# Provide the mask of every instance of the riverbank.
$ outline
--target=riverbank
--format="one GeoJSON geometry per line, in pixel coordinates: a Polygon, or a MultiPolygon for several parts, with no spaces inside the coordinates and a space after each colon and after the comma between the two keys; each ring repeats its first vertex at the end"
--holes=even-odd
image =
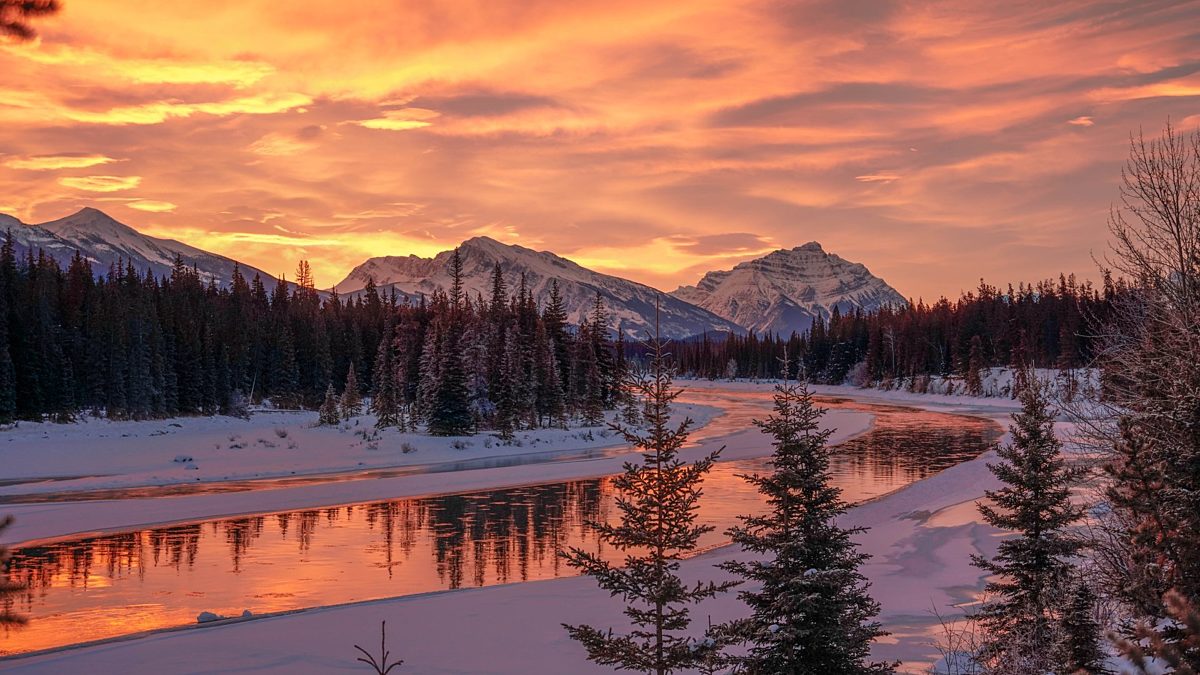
{"type": "MultiPolygon", "coordinates": [[[[313,610],[228,625],[204,626],[6,662],[16,672],[62,672],[80,668],[135,672],[151,663],[158,672],[357,672],[361,666],[353,661],[353,644],[375,645],[380,619],[389,621],[391,649],[407,661],[403,672],[436,673],[574,673],[609,672],[586,664],[580,647],[566,639],[559,623],[584,621],[601,625],[623,625],[619,604],[600,593],[588,579],[570,578],[433,594],[313,610]],[[471,649],[462,649],[463,640],[470,640],[471,649]]],[[[971,598],[982,583],[979,573],[966,563],[970,552],[991,553],[996,534],[975,519],[974,502],[992,482],[983,457],[959,465],[884,498],[853,509],[846,517],[847,524],[873,528],[861,538],[864,549],[875,557],[864,570],[874,583],[873,592],[884,606],[883,620],[894,635],[878,645],[879,658],[903,658],[913,667],[937,657],[929,642],[935,606],[943,615],[956,613],[950,605],[971,598]]],[[[919,396],[902,402],[922,408],[979,414],[1004,422],[1008,411],[1004,401],[932,400],[919,396]]],[[[727,547],[686,562],[684,575],[694,578],[720,578],[711,565],[734,554],[727,547]]],[[[723,438],[735,455],[770,450],[760,433],[743,431],[723,438]]],[[[704,605],[696,616],[712,615],[714,622],[742,611],[736,598],[725,597],[704,605]]],[[[822,394],[879,400],[854,389],[822,388],[822,394]]],[[[767,391],[765,385],[719,383],[726,391],[767,391]]],[[[853,422],[836,409],[826,420],[831,424],[853,422]]],[[[891,391],[884,402],[902,403],[891,391]]],[[[570,465],[546,465],[536,469],[566,468],[570,465]]],[[[695,390],[708,385],[688,383],[695,390]]]]}

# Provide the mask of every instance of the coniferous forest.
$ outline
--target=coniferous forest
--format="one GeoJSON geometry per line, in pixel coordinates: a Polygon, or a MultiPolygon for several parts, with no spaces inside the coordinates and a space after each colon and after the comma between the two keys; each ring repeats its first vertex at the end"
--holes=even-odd
{"type": "Polygon", "coordinates": [[[1090,365],[1096,355],[1098,340],[1089,327],[1104,322],[1114,297],[1127,291],[1125,283],[1106,274],[1102,290],[1069,276],[1002,289],[983,283],[954,302],[943,297],[931,305],[921,301],[899,307],[886,306],[877,311],[842,314],[835,306],[829,320],[819,317],[805,334],[706,336],[680,344],[675,350],[682,372],[704,378],[735,377],[767,378],[780,377],[783,352],[793,355],[790,377],[802,374],[812,382],[836,384],[849,380],[856,384],[926,376],[962,376],[990,367],[1028,366],[1069,370],[1090,365]]]}
{"type": "Polygon", "coordinates": [[[467,297],[459,284],[414,303],[379,293],[372,284],[351,299],[317,293],[306,261],[300,263],[295,284],[235,274],[228,288],[204,282],[180,261],[168,277],[143,276],[130,266],[115,266],[99,274],[78,253],[64,270],[54,259],[37,253],[18,259],[10,236],[0,250],[0,405],[0,422],[49,419],[66,423],[85,413],[117,419],[142,419],[179,415],[244,414],[248,404],[266,401],[283,408],[317,407],[331,387],[342,393],[349,382],[351,397],[369,393],[380,425],[410,428],[421,422],[434,434],[457,435],[480,429],[511,430],[565,424],[570,417],[597,424],[603,411],[615,405],[624,361],[614,343],[603,304],[598,298],[590,318],[581,325],[569,325],[556,285],[541,307],[525,287],[508,289],[497,267],[491,297],[467,297]]]}

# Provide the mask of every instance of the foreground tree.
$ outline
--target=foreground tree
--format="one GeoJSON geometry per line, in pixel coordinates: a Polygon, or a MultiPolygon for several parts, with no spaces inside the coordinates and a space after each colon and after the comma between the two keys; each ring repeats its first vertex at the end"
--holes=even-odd
{"type": "Polygon", "coordinates": [[[742,517],[742,525],[729,530],[734,542],[757,555],[754,560],[725,562],[721,567],[754,583],[760,589],[738,593],[753,611],[751,618],[731,624],[731,631],[751,644],[748,655],[736,660],[742,672],[754,674],[837,675],[892,673],[894,664],[868,662],[872,640],[885,634],[874,619],[880,607],[867,593],[868,583],[858,568],[869,556],[858,552],[851,537],[862,530],[838,527],[835,519],[847,510],[839,488],[829,485],[829,432],[818,425],[825,411],[817,407],[806,385],[786,382],[776,387],[773,416],[755,423],[775,439],[771,474],[743,476],[763,494],[771,510],[767,515],[742,517]]]}
{"type": "Polygon", "coordinates": [[[0,34],[6,35],[19,40],[30,40],[38,35],[29,24],[29,20],[54,13],[61,9],[58,0],[0,0],[0,34]]]}
{"type": "Polygon", "coordinates": [[[984,632],[978,660],[993,672],[1037,674],[1060,671],[1067,658],[1061,650],[1046,648],[1060,643],[1062,631],[1059,603],[1066,601],[1074,567],[1071,559],[1082,549],[1082,542],[1067,530],[1082,517],[1082,508],[1070,502],[1071,487],[1077,482],[1081,472],[1067,466],[1061,454],[1061,443],[1054,434],[1054,420],[1042,385],[1030,377],[1031,384],[1021,392],[1021,410],[1013,416],[1012,443],[996,450],[1001,461],[987,466],[1005,486],[985,493],[990,503],[977,506],[986,523],[1017,535],[1001,541],[995,559],[973,556],[975,565],[995,577],[985,588],[986,598],[978,617],[984,632]]]}
{"type": "Polygon", "coordinates": [[[1108,452],[1112,517],[1106,519],[1101,554],[1112,592],[1127,602],[1140,617],[1163,617],[1162,595],[1171,588],[1193,605],[1200,604],[1200,433],[1200,254],[1200,132],[1180,135],[1168,124],[1160,137],[1131,139],[1130,156],[1122,175],[1121,201],[1109,220],[1114,242],[1109,262],[1117,274],[1129,280],[1131,288],[1115,297],[1110,319],[1097,324],[1103,345],[1100,364],[1104,369],[1104,401],[1088,403],[1098,412],[1083,416],[1099,448],[1108,452]]]}
{"type": "Polygon", "coordinates": [[[646,399],[645,433],[613,424],[626,441],[644,451],[641,463],[626,462],[623,473],[614,480],[620,517],[619,524],[595,523],[603,542],[627,554],[620,568],[576,547],[561,554],[569,565],[596,579],[598,586],[629,603],[624,612],[634,627],[627,635],[584,625],[564,625],[571,638],[582,643],[592,661],[622,669],[659,675],[695,668],[712,661],[720,642],[712,639],[697,640],[686,633],[692,622],[689,606],[728,590],[734,583],[699,582],[688,587],[678,575],[679,560],[696,549],[700,537],[714,528],[696,523],[702,481],[721,451],[714,452],[691,464],[677,457],[693,421],[689,418],[672,427],[670,420],[671,404],[681,392],[672,386],[673,372],[667,361],[666,345],[657,333],[649,346],[651,361],[646,373],[627,384],[646,399]]]}
{"type": "Polygon", "coordinates": [[[1156,675],[1169,671],[1177,675],[1200,675],[1200,670],[1195,664],[1200,652],[1200,609],[1191,603],[1182,595],[1170,590],[1164,597],[1165,614],[1174,622],[1174,628],[1169,635],[1164,631],[1156,629],[1150,622],[1142,622],[1136,629],[1132,639],[1115,634],[1109,635],[1124,657],[1133,664],[1140,675],[1156,675]]]}
{"type": "MultiPolygon", "coordinates": [[[[8,580],[5,570],[10,555],[7,547],[0,545],[0,627],[22,625],[27,622],[24,617],[17,614],[11,609],[12,600],[24,587],[8,580]]],[[[0,519],[0,532],[4,531],[13,522],[10,515],[0,519]]]]}

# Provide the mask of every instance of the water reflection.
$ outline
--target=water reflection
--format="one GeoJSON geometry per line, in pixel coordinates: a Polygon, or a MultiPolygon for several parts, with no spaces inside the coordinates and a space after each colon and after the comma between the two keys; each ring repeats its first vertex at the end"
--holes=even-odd
{"type": "MultiPolygon", "coordinates": [[[[0,651],[21,652],[191,622],[201,610],[235,615],[246,609],[260,613],[457,588],[548,578],[571,573],[555,554],[567,544],[592,550],[613,561],[620,555],[604,549],[588,523],[616,517],[610,477],[505,489],[225,519],[81,539],[15,551],[9,574],[29,588],[16,602],[16,609],[32,618],[29,627],[0,635],[0,651]]],[[[877,416],[874,430],[840,446],[832,465],[835,481],[850,502],[879,496],[979,453],[999,435],[993,424],[972,418],[829,400],[827,406],[867,408],[877,416]]],[[[719,463],[706,481],[700,518],[718,527],[700,542],[706,547],[725,543],[723,532],[740,515],[762,508],[757,493],[736,475],[770,469],[765,460],[719,463]]]]}

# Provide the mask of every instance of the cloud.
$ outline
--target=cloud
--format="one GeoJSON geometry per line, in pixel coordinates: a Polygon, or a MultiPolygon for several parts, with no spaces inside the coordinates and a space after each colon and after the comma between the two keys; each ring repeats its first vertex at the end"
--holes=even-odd
{"type": "Polygon", "coordinates": [[[96,176],[70,177],[62,177],[58,179],[58,183],[66,187],[93,192],[115,192],[135,188],[141,183],[141,176],[116,176],[98,175],[96,176]]]}
{"type": "Polygon", "coordinates": [[[1068,121],[1067,124],[1078,126],[1090,127],[1094,125],[1094,119],[1090,116],[1079,116],[1068,121]]]}
{"type": "Polygon", "coordinates": [[[126,206],[135,209],[143,211],[158,213],[172,212],[177,208],[176,204],[167,201],[149,200],[138,199],[127,203],[126,206]]]}
{"type": "Polygon", "coordinates": [[[429,120],[439,117],[439,112],[422,108],[406,108],[392,110],[384,110],[381,117],[357,121],[353,123],[369,129],[398,131],[418,129],[430,126],[429,120]]]}
{"type": "Polygon", "coordinates": [[[118,160],[103,155],[88,154],[84,155],[40,155],[10,158],[4,161],[5,166],[15,169],[38,171],[65,169],[87,168],[113,162],[118,160]]]}
{"type": "Polygon", "coordinates": [[[855,176],[855,180],[866,183],[885,182],[890,182],[898,180],[902,177],[897,174],[888,172],[880,172],[882,173],[867,174],[855,176]]]}

